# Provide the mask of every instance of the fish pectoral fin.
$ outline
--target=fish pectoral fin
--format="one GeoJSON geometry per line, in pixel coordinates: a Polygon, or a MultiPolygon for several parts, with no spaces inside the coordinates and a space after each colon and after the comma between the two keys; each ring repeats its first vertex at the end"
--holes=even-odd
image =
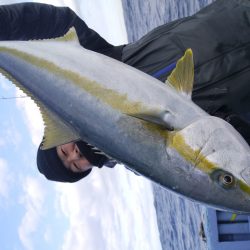
{"type": "Polygon", "coordinates": [[[76,133],[75,131],[74,131],[66,125],[57,117],[53,114],[45,107],[41,104],[42,105],[39,105],[42,115],[45,127],[44,134],[44,136],[41,148],[43,150],[55,147],[59,145],[61,145],[74,141],[79,140],[80,138],[76,133]]]}
{"type": "Polygon", "coordinates": [[[170,111],[165,110],[161,111],[157,110],[158,111],[153,110],[152,111],[148,111],[143,113],[129,114],[127,115],[146,121],[155,124],[160,125],[164,127],[168,130],[174,130],[174,128],[171,122],[173,116],[170,111]]]}
{"type": "Polygon", "coordinates": [[[193,53],[191,49],[187,49],[185,52],[184,56],[180,59],[178,61],[175,68],[167,79],[165,84],[168,84],[176,89],[177,91],[190,99],[192,94],[194,79],[194,70],[193,53]]]}

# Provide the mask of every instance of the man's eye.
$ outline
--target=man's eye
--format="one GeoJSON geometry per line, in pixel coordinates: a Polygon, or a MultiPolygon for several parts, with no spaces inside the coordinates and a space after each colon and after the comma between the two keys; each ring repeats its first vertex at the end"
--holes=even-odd
{"type": "Polygon", "coordinates": [[[75,162],[74,164],[73,162],[73,166],[78,170],[80,170],[75,162]]]}
{"type": "Polygon", "coordinates": [[[61,150],[65,157],[66,155],[67,157],[67,154],[61,147],[61,150]]]}
{"type": "Polygon", "coordinates": [[[76,154],[77,153],[80,158],[84,156],[83,155],[80,151],[76,145],[75,150],[76,154]]]}
{"type": "Polygon", "coordinates": [[[76,144],[75,145],[74,149],[76,153],[79,153],[79,150],[76,144]]]}

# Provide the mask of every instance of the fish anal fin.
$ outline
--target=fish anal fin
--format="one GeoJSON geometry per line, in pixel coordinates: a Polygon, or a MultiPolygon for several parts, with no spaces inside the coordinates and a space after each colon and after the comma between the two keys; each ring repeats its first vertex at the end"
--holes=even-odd
{"type": "Polygon", "coordinates": [[[54,39],[52,40],[59,41],[68,42],[72,42],[80,45],[79,39],[76,31],[74,27],[71,27],[67,32],[66,34],[60,37],[54,39]]]}
{"type": "Polygon", "coordinates": [[[59,37],[54,38],[40,39],[32,39],[29,41],[39,41],[44,42],[42,41],[49,42],[47,41],[51,42],[55,41],[56,42],[69,42],[80,46],[80,44],[78,36],[76,31],[74,27],[71,27],[65,34],[59,37]]]}
{"type": "Polygon", "coordinates": [[[44,132],[44,138],[42,144],[41,149],[47,149],[55,147],[59,145],[62,145],[70,142],[79,140],[80,138],[76,133],[75,131],[74,131],[65,124],[57,117],[53,114],[47,109],[43,106],[39,105],[42,115],[45,127],[44,132]]]}

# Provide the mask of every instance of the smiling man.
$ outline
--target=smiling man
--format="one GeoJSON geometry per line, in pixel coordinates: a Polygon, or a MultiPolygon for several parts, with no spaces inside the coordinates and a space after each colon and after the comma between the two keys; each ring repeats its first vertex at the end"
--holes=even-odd
{"type": "Polygon", "coordinates": [[[92,165],[80,151],[76,143],[73,142],[59,146],[56,148],[58,157],[59,157],[62,162],[67,169],[75,173],[81,173],[88,170],[92,168],[92,165]]]}
{"type": "Polygon", "coordinates": [[[37,157],[37,163],[40,173],[44,174],[47,179],[55,181],[66,182],[75,182],[87,176],[91,171],[94,166],[100,168],[104,166],[111,168],[116,165],[116,161],[110,159],[99,151],[82,141],[68,143],[48,150],[41,150],[39,146],[37,157]]]}

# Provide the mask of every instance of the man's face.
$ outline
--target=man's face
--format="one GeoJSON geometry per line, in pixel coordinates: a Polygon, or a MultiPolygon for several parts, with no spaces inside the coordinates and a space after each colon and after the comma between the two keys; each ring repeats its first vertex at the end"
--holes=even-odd
{"type": "Polygon", "coordinates": [[[58,156],[61,160],[66,168],[76,173],[81,173],[93,167],[89,162],[81,153],[79,149],[76,144],[77,143],[72,142],[59,146],[56,147],[56,148],[58,156]]]}

